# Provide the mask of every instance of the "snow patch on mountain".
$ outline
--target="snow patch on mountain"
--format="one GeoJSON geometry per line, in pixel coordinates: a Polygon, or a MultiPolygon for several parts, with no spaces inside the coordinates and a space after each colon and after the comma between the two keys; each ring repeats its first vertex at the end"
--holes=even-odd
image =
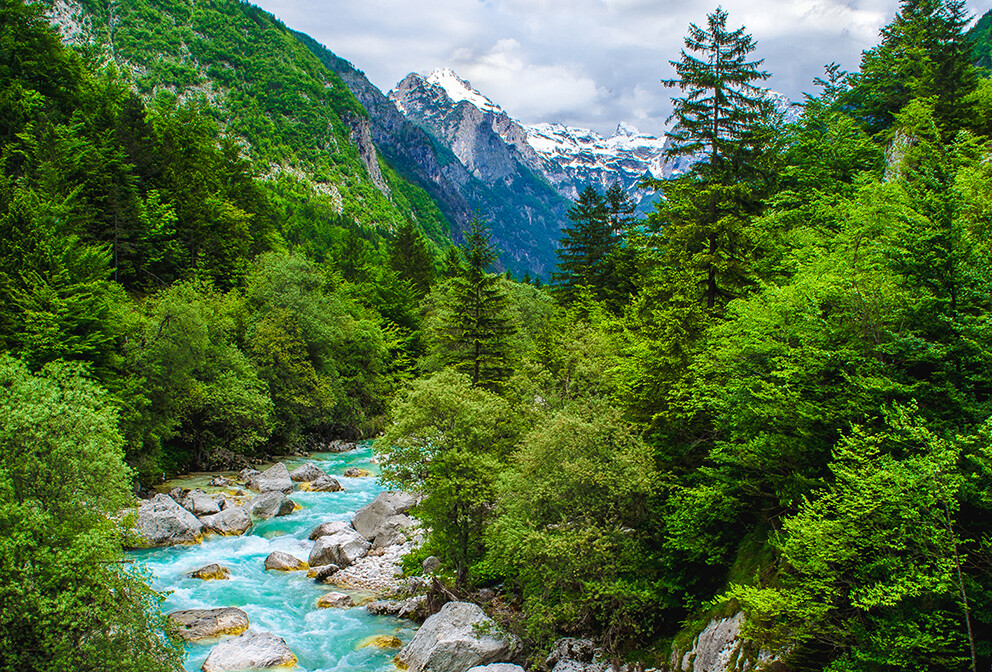
{"type": "Polygon", "coordinates": [[[541,156],[560,165],[566,169],[587,171],[594,168],[611,172],[621,172],[634,179],[638,179],[646,173],[658,178],[662,177],[662,154],[666,138],[643,134],[634,127],[621,122],[612,136],[606,137],[592,130],[575,128],[555,123],[544,123],[525,126],[528,144],[541,156]]]}
{"type": "Polygon", "coordinates": [[[463,101],[467,101],[482,111],[497,114],[503,112],[502,108],[473,87],[468,81],[461,78],[451,68],[440,68],[434,70],[425,80],[431,83],[437,85],[444,89],[449,98],[456,104],[463,101]]]}

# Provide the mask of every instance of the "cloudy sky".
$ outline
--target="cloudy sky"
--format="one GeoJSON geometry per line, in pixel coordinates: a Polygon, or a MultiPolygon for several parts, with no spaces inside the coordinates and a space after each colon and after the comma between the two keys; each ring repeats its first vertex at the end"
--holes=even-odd
{"type": "MultiPolygon", "coordinates": [[[[672,94],[658,83],[674,73],[668,61],[678,58],[688,23],[704,24],[716,0],[419,0],[254,0],[292,28],[307,33],[361,69],[385,93],[410,72],[428,73],[437,67],[450,67],[523,123],[558,122],[610,134],[621,120],[653,135],[663,132],[672,94]]],[[[799,100],[826,63],[836,61],[846,69],[856,69],[862,51],[876,44],[879,30],[897,12],[898,0],[723,0],[731,28],[744,25],[757,41],[756,58],[763,58],[771,77],[767,86],[799,100]]],[[[968,9],[977,16],[992,8],[992,0],[968,0],[968,9]]]]}

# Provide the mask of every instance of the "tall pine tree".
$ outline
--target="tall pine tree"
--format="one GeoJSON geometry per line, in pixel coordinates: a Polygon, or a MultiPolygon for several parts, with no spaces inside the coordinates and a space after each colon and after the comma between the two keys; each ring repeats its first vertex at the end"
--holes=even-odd
{"type": "Polygon", "coordinates": [[[769,74],[759,69],[762,61],[748,60],[756,45],[743,28],[727,30],[727,12],[719,8],[707,16],[706,29],[691,23],[680,60],[671,62],[679,78],[661,81],[664,86],[687,92],[684,96],[673,98],[674,110],[669,121],[676,120],[667,159],[688,156],[700,158],[688,175],[660,184],[666,198],[660,205],[654,223],[665,230],[665,258],[670,265],[698,278],[703,300],[711,313],[733,297],[747,281],[746,259],[749,251],[747,221],[756,208],[755,170],[764,141],[760,128],[772,109],[762,90],[753,83],[767,78],[769,74]]]}
{"type": "Polygon", "coordinates": [[[487,272],[499,255],[499,251],[492,242],[490,231],[484,222],[476,218],[471,222],[463,250],[465,261],[458,275],[453,278],[449,297],[447,322],[442,329],[442,341],[448,352],[447,357],[456,367],[471,377],[473,386],[498,391],[512,373],[510,338],[516,330],[506,314],[508,298],[500,286],[501,276],[487,272]]]}

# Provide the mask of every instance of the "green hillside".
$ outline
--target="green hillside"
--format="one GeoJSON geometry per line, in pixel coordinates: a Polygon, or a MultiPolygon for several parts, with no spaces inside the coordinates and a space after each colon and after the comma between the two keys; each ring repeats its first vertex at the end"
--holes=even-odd
{"type": "Polygon", "coordinates": [[[992,10],[984,14],[972,28],[968,34],[973,43],[974,63],[980,67],[992,69],[992,10]]]}
{"type": "Polygon", "coordinates": [[[302,206],[346,218],[367,230],[384,233],[411,217],[430,238],[440,243],[447,238],[448,225],[437,207],[423,191],[405,182],[376,156],[370,144],[360,139],[368,136],[368,114],[336,74],[325,68],[278,20],[255,6],[233,0],[194,4],[177,0],[126,0],[122,2],[83,0],[77,3],[48,2],[53,22],[72,43],[91,44],[84,50],[111,57],[147,100],[176,96],[181,101],[203,101],[228,136],[234,137],[272,188],[282,209],[288,214],[285,234],[292,241],[305,234],[296,229],[308,225],[291,216],[302,206]]]}

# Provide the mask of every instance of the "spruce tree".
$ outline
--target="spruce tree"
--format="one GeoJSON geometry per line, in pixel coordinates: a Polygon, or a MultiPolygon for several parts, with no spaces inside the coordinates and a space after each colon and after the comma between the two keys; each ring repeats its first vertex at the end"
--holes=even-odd
{"type": "Polygon", "coordinates": [[[743,28],[727,30],[727,12],[719,8],[708,16],[706,29],[691,23],[680,60],[671,62],[679,78],[661,81],[664,86],[678,88],[687,95],[673,98],[674,110],[669,120],[677,123],[668,137],[673,141],[665,157],[695,156],[700,158],[688,175],[659,184],[665,196],[653,221],[664,230],[666,263],[696,277],[707,309],[711,312],[733,297],[747,281],[746,258],[749,252],[747,223],[758,202],[755,180],[761,175],[756,169],[765,139],[760,129],[771,113],[771,105],[755,82],[766,79],[769,74],[759,69],[762,61],[748,60],[756,45],[743,28]]]}
{"type": "Polygon", "coordinates": [[[612,246],[612,234],[606,201],[594,187],[588,186],[579,196],[575,204],[567,213],[573,225],[565,228],[559,242],[557,271],[552,275],[552,281],[563,304],[573,300],[579,287],[601,288],[606,273],[606,258],[612,246]]]}
{"type": "Polygon", "coordinates": [[[976,88],[978,81],[977,70],[972,63],[972,46],[964,31],[970,19],[963,0],[902,0],[900,12],[882,31],[882,43],[863,54],[860,74],[856,75],[850,101],[867,130],[872,134],[892,127],[896,114],[915,98],[934,98],[934,110],[945,137],[950,137],[966,123],[968,114],[967,106],[961,104],[962,99],[976,88]]]}
{"type": "Polygon", "coordinates": [[[511,353],[509,339],[516,330],[506,313],[508,299],[501,287],[501,276],[487,271],[499,257],[499,249],[492,243],[490,231],[484,222],[477,218],[471,221],[463,251],[465,262],[458,275],[452,278],[448,322],[442,332],[449,358],[458,370],[464,371],[471,377],[473,386],[497,391],[512,373],[511,353]]]}
{"type": "Polygon", "coordinates": [[[435,271],[432,258],[424,238],[416,228],[411,221],[407,220],[397,229],[389,247],[389,263],[392,269],[403,279],[409,281],[420,297],[425,296],[430,290],[435,278],[435,271]]]}

